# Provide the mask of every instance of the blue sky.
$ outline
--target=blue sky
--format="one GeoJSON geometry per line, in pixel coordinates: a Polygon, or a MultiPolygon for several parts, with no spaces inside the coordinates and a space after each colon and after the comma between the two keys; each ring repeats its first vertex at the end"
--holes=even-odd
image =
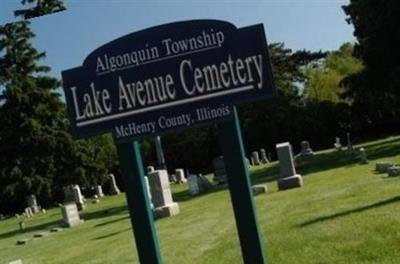
{"type": "MultiPolygon", "coordinates": [[[[260,23],[264,24],[268,42],[284,42],[287,47],[292,49],[327,50],[337,49],[343,42],[355,40],[352,34],[354,28],[345,22],[345,15],[340,7],[349,1],[335,0],[323,0],[315,1],[311,0],[273,1],[229,1],[215,0],[197,1],[193,0],[157,1],[111,0],[66,0],[66,5],[68,10],[63,12],[32,19],[32,27],[36,37],[33,44],[41,51],[46,51],[47,57],[43,63],[53,68],[51,74],[60,78],[63,70],[81,65],[85,57],[94,49],[116,38],[135,31],[165,23],[193,19],[216,19],[229,21],[239,27],[260,23]]],[[[12,15],[13,10],[20,7],[20,0],[0,0],[0,24],[16,20],[12,15]]]]}

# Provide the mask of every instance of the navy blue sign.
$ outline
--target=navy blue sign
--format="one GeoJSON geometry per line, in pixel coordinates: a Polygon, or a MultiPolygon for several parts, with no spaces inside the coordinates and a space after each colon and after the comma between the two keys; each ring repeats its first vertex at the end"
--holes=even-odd
{"type": "Polygon", "coordinates": [[[70,69],[62,72],[63,84],[73,132],[76,137],[83,137],[112,131],[117,139],[131,138],[160,133],[170,130],[184,128],[229,118],[234,104],[246,101],[269,97],[276,93],[272,78],[264,29],[261,24],[238,29],[230,23],[213,20],[195,20],[164,25],[126,35],[100,47],[88,55],[81,67],[70,69]]]}

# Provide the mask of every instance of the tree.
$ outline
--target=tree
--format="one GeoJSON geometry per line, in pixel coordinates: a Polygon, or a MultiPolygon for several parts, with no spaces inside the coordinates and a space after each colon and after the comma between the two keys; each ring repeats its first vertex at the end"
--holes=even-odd
{"type": "Polygon", "coordinates": [[[353,50],[353,45],[350,43],[344,43],[339,49],[328,54],[326,58],[310,64],[304,68],[304,72],[307,78],[305,82],[303,95],[306,100],[319,102],[324,101],[338,102],[341,101],[340,95],[346,90],[342,82],[346,77],[356,73],[362,69],[362,62],[352,56],[353,50]]]}
{"type": "Polygon", "coordinates": [[[77,183],[89,187],[105,174],[106,170],[100,160],[96,146],[88,141],[75,142],[69,132],[65,106],[56,90],[61,85],[57,79],[45,75],[51,68],[39,64],[39,60],[44,57],[45,53],[37,51],[32,45],[30,41],[34,36],[29,27],[29,20],[0,26],[0,87],[2,87],[0,98],[0,122],[2,126],[0,130],[0,177],[1,181],[0,190],[0,207],[5,214],[21,210],[25,205],[25,199],[28,194],[36,194],[42,205],[48,206],[61,198],[62,186],[66,184],[77,183]]]}
{"type": "Polygon", "coordinates": [[[14,13],[15,16],[21,16],[25,19],[29,19],[40,16],[62,11],[66,9],[62,0],[23,0],[20,2],[24,5],[37,3],[36,4],[33,8],[17,10],[14,13]]]}
{"type": "Polygon", "coordinates": [[[369,0],[351,0],[349,4],[343,7],[348,22],[354,25],[354,34],[357,39],[353,55],[362,60],[365,66],[362,71],[346,78],[345,83],[350,89],[343,95],[354,100],[353,111],[356,112],[361,125],[366,124],[370,126],[380,127],[380,130],[392,127],[399,126],[400,108],[398,103],[400,98],[400,80],[398,77],[400,73],[400,31],[398,30],[400,22],[400,6],[397,0],[381,0],[377,1],[369,0]]]}

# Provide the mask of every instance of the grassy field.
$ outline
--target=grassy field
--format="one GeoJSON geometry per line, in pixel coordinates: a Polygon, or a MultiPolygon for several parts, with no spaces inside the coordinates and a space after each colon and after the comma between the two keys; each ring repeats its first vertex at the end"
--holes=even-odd
{"type": "MultiPolygon", "coordinates": [[[[298,173],[303,174],[305,187],[277,193],[276,178],[279,172],[276,163],[252,169],[253,183],[268,183],[269,192],[255,197],[258,218],[264,239],[269,263],[289,264],[298,263],[400,263],[400,177],[389,178],[384,174],[375,174],[374,169],[376,161],[389,161],[400,164],[400,137],[394,137],[364,144],[370,163],[359,166],[357,157],[342,152],[322,151],[315,156],[299,163],[298,173]]],[[[134,243],[124,195],[104,198],[98,205],[89,203],[82,215],[85,223],[77,227],[64,230],[58,233],[50,233],[45,237],[32,239],[28,244],[17,246],[16,241],[21,238],[32,238],[35,233],[48,230],[60,223],[60,209],[56,208],[26,221],[27,230],[24,234],[18,231],[18,220],[14,218],[0,222],[0,264],[16,259],[22,259],[24,264],[97,263],[138,263],[136,251],[134,243]]],[[[157,220],[156,224],[164,263],[230,263],[242,263],[240,251],[229,194],[226,188],[220,188],[196,197],[189,196],[185,185],[172,185],[174,199],[179,202],[181,213],[173,218],[157,220]]]]}

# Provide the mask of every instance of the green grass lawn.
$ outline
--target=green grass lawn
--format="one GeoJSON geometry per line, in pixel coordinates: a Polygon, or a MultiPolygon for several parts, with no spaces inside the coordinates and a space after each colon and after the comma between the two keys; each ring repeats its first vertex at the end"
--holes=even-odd
{"type": "MultiPolygon", "coordinates": [[[[400,263],[400,177],[389,178],[384,174],[374,173],[375,162],[383,160],[400,164],[400,136],[363,144],[371,163],[359,166],[357,157],[349,155],[344,152],[320,151],[315,157],[298,162],[298,173],[303,175],[304,187],[281,192],[277,192],[276,179],[278,175],[278,168],[276,163],[252,169],[253,183],[268,183],[269,192],[255,197],[258,218],[264,240],[269,263],[352,263],[400,263]]],[[[32,238],[35,233],[47,230],[59,224],[61,217],[59,208],[48,210],[46,214],[40,214],[26,221],[27,230],[24,234],[18,231],[18,220],[14,218],[0,222],[0,264],[16,259],[22,259],[24,264],[95,263],[138,263],[137,257],[124,195],[103,198],[99,204],[89,204],[82,214],[85,224],[43,237],[33,239],[26,245],[15,245],[18,238],[32,238]]],[[[173,217],[156,221],[157,230],[164,263],[184,264],[188,263],[242,263],[240,250],[229,193],[226,188],[220,188],[196,197],[189,196],[185,185],[173,185],[174,199],[179,202],[181,214],[173,217]]]]}

